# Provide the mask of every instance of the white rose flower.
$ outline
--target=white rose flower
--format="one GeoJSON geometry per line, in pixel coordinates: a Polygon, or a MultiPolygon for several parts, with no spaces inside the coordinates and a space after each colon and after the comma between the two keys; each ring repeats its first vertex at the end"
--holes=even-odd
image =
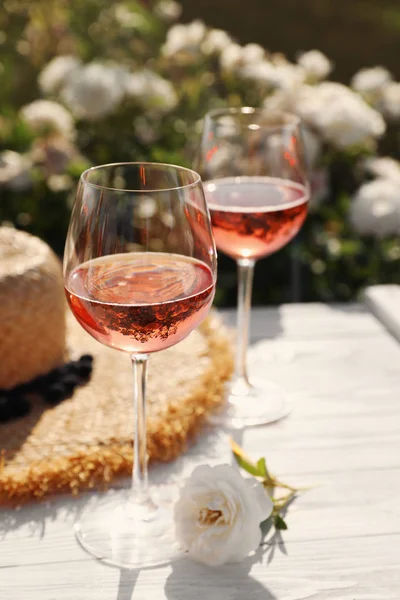
{"type": "Polygon", "coordinates": [[[295,110],[294,103],[294,98],[291,89],[278,89],[270,95],[266,97],[263,103],[263,107],[273,112],[278,111],[284,112],[286,111],[290,112],[295,110]]]}
{"type": "Polygon", "coordinates": [[[81,63],[79,59],[71,55],[66,55],[64,56],[58,56],[52,59],[43,69],[40,73],[38,78],[39,86],[45,94],[56,94],[66,82],[69,76],[77,69],[78,69],[81,63]]]}
{"type": "Polygon", "coordinates": [[[302,67],[288,63],[282,63],[275,66],[275,72],[276,86],[283,89],[292,90],[296,93],[297,88],[301,86],[305,80],[305,72],[302,67]]]}
{"type": "Polygon", "coordinates": [[[228,46],[232,43],[231,37],[224,31],[220,29],[211,29],[207,34],[203,42],[201,47],[204,54],[209,55],[218,54],[222,51],[228,46]]]}
{"type": "Polygon", "coordinates": [[[387,118],[391,120],[396,120],[400,118],[400,82],[388,82],[382,89],[379,97],[376,103],[376,108],[387,118]]]}
{"type": "Polygon", "coordinates": [[[64,174],[70,163],[73,158],[79,156],[76,148],[71,142],[60,136],[44,139],[39,139],[34,142],[29,153],[29,157],[33,164],[40,165],[41,170],[47,177],[53,174],[64,174]]]}
{"type": "Polygon", "coordinates": [[[200,53],[201,46],[206,34],[206,26],[201,20],[195,20],[187,25],[181,24],[177,24],[170,28],[167,34],[166,42],[162,48],[163,55],[172,58],[177,54],[181,53],[185,53],[196,56],[200,53]]]}
{"type": "Polygon", "coordinates": [[[265,51],[259,44],[248,44],[244,46],[232,42],[224,48],[220,56],[220,65],[223,71],[238,71],[238,75],[246,76],[246,69],[254,68],[265,61],[265,51]]]}
{"type": "Polygon", "coordinates": [[[307,78],[313,81],[317,81],[326,78],[332,70],[332,63],[323,53],[318,50],[312,50],[302,54],[298,60],[298,64],[301,66],[305,73],[307,78]]]}
{"type": "Polygon", "coordinates": [[[263,47],[258,44],[251,43],[242,47],[242,60],[244,64],[252,64],[256,62],[260,62],[264,60],[265,56],[265,51],[263,47]]]}
{"type": "Polygon", "coordinates": [[[271,515],[273,507],[272,501],[263,488],[255,479],[244,479],[237,470],[228,465],[219,465],[214,467],[206,466],[198,466],[186,481],[175,506],[175,518],[176,534],[178,541],[191,558],[210,566],[218,566],[226,563],[239,562],[258,548],[262,538],[260,523],[271,515]]]}
{"type": "Polygon", "coordinates": [[[380,93],[381,88],[392,79],[390,72],[386,69],[380,66],[375,66],[377,67],[362,69],[353,76],[351,83],[353,89],[362,94],[371,94],[380,93]]]}
{"type": "Polygon", "coordinates": [[[124,95],[124,90],[126,72],[119,68],[104,65],[99,63],[94,62],[74,71],[68,79],[64,87],[61,92],[61,96],[65,103],[69,106],[76,117],[94,121],[99,119],[113,112],[120,103],[124,95]]]}
{"type": "Polygon", "coordinates": [[[241,66],[242,60],[242,48],[239,44],[235,43],[231,43],[222,50],[220,57],[220,66],[222,70],[229,71],[233,71],[241,66]]]}
{"type": "Polygon", "coordinates": [[[30,173],[31,163],[27,157],[10,150],[6,150],[0,153],[0,186],[3,185],[14,191],[23,191],[31,187],[32,183],[32,178],[30,173]]]}
{"type": "Polygon", "coordinates": [[[125,82],[125,90],[127,96],[134,99],[144,108],[150,109],[157,112],[166,113],[174,109],[178,102],[178,97],[172,84],[167,80],[158,75],[154,72],[149,70],[143,70],[127,76],[125,82]]]}
{"type": "Polygon", "coordinates": [[[278,79],[276,67],[268,60],[262,60],[261,62],[257,62],[253,64],[246,65],[241,69],[240,73],[242,77],[250,79],[266,85],[271,87],[275,87],[278,79]]]}
{"type": "Polygon", "coordinates": [[[364,169],[373,175],[378,178],[382,178],[387,179],[400,184],[400,163],[394,159],[390,157],[374,157],[366,160],[364,164],[364,169]]]}
{"type": "Polygon", "coordinates": [[[22,117],[32,130],[39,134],[48,133],[57,133],[68,139],[72,139],[75,135],[74,122],[72,115],[66,108],[57,102],[46,100],[37,100],[21,108],[21,113],[22,117]]]}
{"type": "Polygon", "coordinates": [[[160,18],[165,21],[170,22],[175,21],[181,16],[182,8],[180,4],[174,0],[161,0],[156,6],[154,10],[155,14],[160,18]]]}
{"type": "Polygon", "coordinates": [[[297,91],[296,97],[294,98],[287,95],[288,98],[290,98],[293,109],[305,122],[313,126],[315,125],[322,108],[322,96],[320,92],[320,86],[302,85],[297,91]]]}
{"type": "Polygon", "coordinates": [[[385,123],[379,112],[370,107],[361,97],[351,90],[340,84],[331,82],[324,82],[315,86],[303,86],[298,92],[295,103],[295,111],[307,123],[316,130],[330,143],[339,149],[345,149],[352,146],[364,146],[370,144],[372,140],[381,136],[385,131],[385,123]]]}
{"type": "Polygon", "coordinates": [[[400,183],[381,178],[379,178],[373,181],[363,184],[356,193],[353,199],[350,210],[350,219],[353,226],[360,234],[367,235],[372,235],[378,238],[382,238],[400,234],[400,183]]]}

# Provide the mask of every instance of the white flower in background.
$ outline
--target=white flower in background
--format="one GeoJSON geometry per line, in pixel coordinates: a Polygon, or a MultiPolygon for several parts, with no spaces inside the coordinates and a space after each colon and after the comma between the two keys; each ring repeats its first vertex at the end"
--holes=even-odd
{"type": "Polygon", "coordinates": [[[265,51],[259,44],[248,44],[244,46],[240,46],[239,44],[232,42],[224,48],[220,56],[220,65],[223,70],[231,72],[236,71],[238,75],[243,75],[249,67],[255,67],[259,64],[265,62],[265,51]]]}
{"type": "Polygon", "coordinates": [[[332,63],[323,53],[318,50],[312,50],[302,54],[298,59],[298,63],[302,68],[306,74],[306,78],[312,81],[318,81],[327,77],[332,69],[332,63]]]}
{"type": "Polygon", "coordinates": [[[32,184],[32,178],[30,173],[31,163],[29,158],[11,150],[6,150],[0,153],[0,186],[4,186],[16,192],[25,190],[30,188],[32,184]]]}
{"type": "Polygon", "coordinates": [[[99,63],[93,62],[74,71],[70,76],[61,92],[61,96],[63,100],[70,108],[75,116],[83,119],[95,121],[113,112],[120,103],[124,95],[124,88],[126,72],[119,68],[105,65],[99,63]]]}
{"type": "Polygon", "coordinates": [[[181,16],[182,8],[180,4],[174,0],[161,0],[156,6],[154,10],[156,16],[167,22],[171,22],[175,21],[181,16]]]}
{"type": "Polygon", "coordinates": [[[33,164],[40,165],[41,172],[47,177],[53,175],[64,174],[69,165],[73,159],[79,156],[77,149],[69,140],[61,136],[57,136],[44,139],[38,139],[33,143],[29,153],[29,157],[33,164]]]}
{"type": "Polygon", "coordinates": [[[243,77],[274,88],[277,84],[277,75],[276,68],[270,61],[266,60],[262,60],[253,64],[249,64],[242,67],[239,74],[243,77]]]}
{"type": "Polygon", "coordinates": [[[350,209],[350,219],[353,226],[358,233],[365,235],[372,235],[378,238],[382,238],[400,234],[400,184],[383,178],[379,178],[373,181],[363,184],[354,196],[350,209]]]}
{"type": "Polygon", "coordinates": [[[116,21],[121,28],[127,29],[138,30],[138,31],[143,30],[147,28],[147,22],[145,17],[140,13],[133,8],[129,9],[127,5],[121,4],[116,4],[114,13],[116,21]]]}
{"type": "Polygon", "coordinates": [[[222,51],[228,46],[232,43],[232,39],[224,30],[218,29],[211,29],[207,34],[202,44],[201,48],[205,55],[209,55],[218,54],[222,51]]]}
{"type": "Polygon", "coordinates": [[[232,163],[236,160],[238,154],[236,144],[230,144],[226,141],[225,143],[218,146],[218,150],[211,155],[207,163],[207,170],[213,174],[213,178],[222,177],[226,176],[226,174],[230,172],[232,163]]]}
{"type": "Polygon", "coordinates": [[[43,69],[40,73],[38,79],[39,85],[42,91],[46,94],[56,94],[66,82],[68,78],[81,64],[80,60],[74,56],[70,55],[66,55],[64,56],[58,56],[52,59],[43,69]]]}
{"type": "Polygon", "coordinates": [[[400,83],[393,81],[391,73],[383,67],[378,66],[370,69],[363,69],[356,74],[352,80],[352,87],[357,91],[389,120],[394,120],[400,118],[400,83]]]}
{"type": "Polygon", "coordinates": [[[37,100],[21,108],[21,116],[33,131],[39,134],[54,133],[60,134],[67,139],[73,138],[75,134],[74,121],[70,112],[63,106],[57,102],[46,100],[37,100]]]}
{"type": "Polygon", "coordinates": [[[291,89],[278,89],[271,94],[266,97],[263,103],[263,107],[268,110],[273,111],[288,111],[294,112],[294,97],[291,89]]]}
{"type": "Polygon", "coordinates": [[[268,83],[273,87],[278,88],[274,100],[269,97],[265,100],[267,108],[270,101],[278,108],[281,103],[286,105],[292,103],[299,87],[305,82],[306,74],[302,67],[291,63],[280,57],[276,58],[272,57],[272,60],[264,60],[253,65],[249,65],[244,72],[248,75],[261,82],[268,83]],[[282,95],[279,90],[283,90],[282,95]]]}
{"type": "Polygon", "coordinates": [[[221,138],[228,138],[233,136],[237,136],[240,131],[240,125],[238,126],[237,120],[231,115],[227,114],[222,116],[218,119],[218,136],[221,138]]]}
{"type": "Polygon", "coordinates": [[[135,118],[133,123],[134,129],[135,134],[139,141],[145,144],[151,144],[155,142],[159,137],[159,133],[157,129],[156,123],[154,123],[154,119],[148,119],[143,116],[138,116],[140,117],[135,118]]]}
{"type": "Polygon", "coordinates": [[[201,45],[206,35],[207,30],[205,25],[201,20],[196,20],[188,24],[177,24],[170,28],[167,34],[166,42],[162,48],[163,55],[167,57],[174,58],[174,55],[184,53],[190,55],[196,56],[200,53],[201,45]]]}
{"type": "Polygon", "coordinates": [[[304,146],[305,156],[307,163],[308,169],[313,169],[317,162],[321,154],[322,148],[322,143],[320,137],[313,133],[309,128],[304,126],[302,129],[302,138],[304,146]]]}
{"type": "Polygon", "coordinates": [[[300,66],[289,63],[282,63],[275,66],[275,78],[276,86],[282,89],[293,90],[293,93],[296,93],[297,88],[305,81],[305,72],[300,66]]]}
{"type": "Polygon", "coordinates": [[[388,82],[382,89],[379,98],[376,103],[376,108],[387,118],[391,120],[400,119],[400,83],[396,82],[388,82]]]}
{"type": "Polygon", "coordinates": [[[365,170],[376,177],[381,178],[387,179],[400,184],[400,163],[396,160],[390,157],[374,157],[366,160],[364,164],[365,170]]]}
{"type": "Polygon", "coordinates": [[[47,180],[47,184],[50,190],[56,193],[64,192],[72,187],[73,183],[72,179],[69,175],[65,174],[58,174],[50,175],[47,180]]]}
{"type": "Polygon", "coordinates": [[[250,43],[242,47],[242,60],[244,64],[254,64],[252,63],[263,61],[265,57],[265,51],[263,47],[258,44],[250,43]]]}
{"type": "Polygon", "coordinates": [[[171,83],[154,72],[149,70],[143,70],[127,76],[125,82],[125,91],[127,96],[135,100],[144,108],[162,113],[168,112],[174,109],[178,102],[178,98],[174,88],[171,83]]]}
{"type": "Polygon", "coordinates": [[[316,211],[321,205],[329,196],[329,173],[327,168],[322,167],[322,168],[313,169],[310,173],[310,186],[311,192],[308,206],[311,213],[316,211]]]}
{"type": "Polygon", "coordinates": [[[242,47],[238,44],[233,42],[225,47],[221,53],[220,58],[220,65],[222,70],[229,71],[233,71],[238,68],[242,66],[241,62],[242,60],[242,47]]]}
{"type": "Polygon", "coordinates": [[[293,101],[293,105],[300,116],[306,120],[312,121],[316,121],[320,118],[320,113],[328,107],[324,105],[327,100],[332,101],[341,100],[355,97],[359,100],[359,96],[350,90],[345,86],[341,84],[332,82],[324,82],[314,86],[306,84],[301,87],[293,101]]]}
{"type": "Polygon", "coordinates": [[[258,548],[262,537],[260,523],[271,515],[273,507],[272,501],[263,488],[255,479],[244,479],[237,470],[228,465],[219,465],[214,467],[206,466],[198,466],[186,481],[175,506],[175,520],[176,534],[178,541],[191,558],[210,566],[218,566],[226,563],[239,562],[258,548]]]}
{"type": "Polygon", "coordinates": [[[319,132],[324,139],[340,150],[355,146],[366,146],[385,132],[385,124],[381,115],[367,104],[361,97],[348,88],[340,84],[331,82],[324,82],[316,86],[303,86],[298,92],[295,102],[294,111],[308,124],[319,132]]]}
{"type": "Polygon", "coordinates": [[[296,86],[277,89],[274,93],[266,97],[263,104],[264,108],[271,111],[276,111],[291,112],[297,114],[306,122],[313,125],[313,118],[320,109],[321,105],[319,96],[316,91],[317,87],[305,84],[301,84],[296,86]]]}
{"type": "Polygon", "coordinates": [[[371,94],[380,93],[381,88],[392,79],[390,72],[386,69],[380,66],[375,66],[377,67],[362,69],[353,76],[351,83],[352,88],[360,93],[369,95],[371,94]]]}

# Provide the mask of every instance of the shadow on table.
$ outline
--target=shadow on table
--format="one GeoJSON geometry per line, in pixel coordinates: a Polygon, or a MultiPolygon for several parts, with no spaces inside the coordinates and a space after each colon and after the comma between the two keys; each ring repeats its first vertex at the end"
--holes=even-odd
{"type": "Polygon", "coordinates": [[[140,570],[138,569],[133,570],[120,568],[120,574],[118,588],[117,596],[115,600],[132,600],[135,587],[140,570]]]}
{"type": "MultiPolygon", "coordinates": [[[[253,343],[262,339],[273,339],[280,336],[283,332],[283,328],[281,322],[282,318],[279,307],[252,307],[250,319],[250,343],[253,343]]],[[[237,314],[236,310],[230,309],[221,310],[221,314],[223,321],[229,328],[236,329],[236,320],[237,314]]]]}
{"type": "MultiPolygon", "coordinates": [[[[252,557],[248,558],[239,564],[222,566],[215,570],[193,562],[184,558],[171,563],[172,571],[168,577],[165,586],[165,595],[168,600],[188,600],[186,599],[199,600],[242,600],[247,597],[253,600],[277,600],[276,596],[266,587],[262,583],[251,577],[251,570],[254,564],[262,562],[263,557],[267,556],[267,564],[271,563],[277,547],[286,555],[284,543],[280,532],[275,532],[252,557]]],[[[140,570],[120,569],[120,574],[117,595],[115,600],[132,600],[140,570]]]]}
{"type": "MultiPolygon", "coordinates": [[[[265,549],[261,548],[255,555],[246,559],[241,563],[237,564],[225,565],[216,569],[209,568],[192,562],[187,559],[182,559],[171,564],[172,570],[165,584],[164,594],[168,600],[205,600],[241,600],[248,598],[255,600],[277,600],[276,596],[265,586],[250,575],[251,569],[256,562],[261,562],[265,549]]],[[[127,600],[124,596],[121,600],[127,600]]]]}
{"type": "Polygon", "coordinates": [[[77,517],[83,509],[89,498],[88,494],[82,494],[82,497],[71,499],[71,497],[53,498],[44,503],[31,504],[17,508],[0,507],[0,540],[5,537],[7,533],[14,531],[27,526],[31,537],[35,536],[39,538],[44,537],[46,530],[46,526],[53,521],[60,520],[71,524],[71,533],[73,530],[73,524],[77,517]]]}

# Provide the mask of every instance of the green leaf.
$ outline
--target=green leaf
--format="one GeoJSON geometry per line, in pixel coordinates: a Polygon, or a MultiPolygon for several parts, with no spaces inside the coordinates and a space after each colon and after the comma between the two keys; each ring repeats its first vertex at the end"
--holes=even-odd
{"type": "Polygon", "coordinates": [[[252,475],[258,477],[260,476],[260,473],[256,465],[253,464],[247,461],[243,458],[235,453],[234,454],[235,459],[237,463],[237,464],[247,472],[252,475]]]}
{"type": "Polygon", "coordinates": [[[282,517],[278,514],[274,516],[274,524],[276,529],[279,530],[287,530],[288,528],[287,524],[286,523],[282,517]]]}
{"type": "Polygon", "coordinates": [[[266,465],[266,463],[265,458],[261,457],[257,462],[257,468],[261,477],[266,478],[270,478],[266,465]]]}

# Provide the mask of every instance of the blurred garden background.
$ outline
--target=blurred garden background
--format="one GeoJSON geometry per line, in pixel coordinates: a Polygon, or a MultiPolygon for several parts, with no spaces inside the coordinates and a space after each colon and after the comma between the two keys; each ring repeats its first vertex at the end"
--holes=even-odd
{"type": "MultiPolygon", "coordinates": [[[[192,166],[205,112],[213,107],[249,105],[297,112],[305,124],[305,141],[313,191],[309,216],[298,239],[275,255],[260,261],[255,270],[254,303],[263,304],[291,301],[346,301],[357,298],[364,286],[376,283],[400,283],[400,62],[400,7],[397,0],[249,0],[245,4],[226,0],[140,1],[136,0],[3,0],[0,9],[0,221],[41,236],[61,255],[77,180],[85,167],[106,162],[148,160],[192,166]]],[[[217,304],[234,305],[236,301],[236,278],[234,262],[220,254],[217,304]]]]}

